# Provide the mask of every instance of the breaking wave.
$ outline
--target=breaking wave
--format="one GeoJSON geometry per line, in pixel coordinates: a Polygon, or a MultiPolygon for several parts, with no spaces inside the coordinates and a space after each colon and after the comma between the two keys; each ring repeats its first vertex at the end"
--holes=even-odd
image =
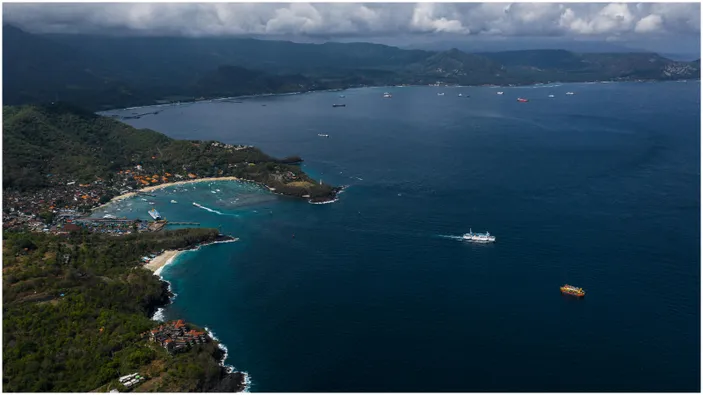
{"type": "MultiPolygon", "coordinates": [[[[223,356],[220,362],[220,366],[224,367],[228,373],[233,373],[237,371],[233,365],[224,364],[228,356],[228,350],[226,346],[217,338],[213,331],[206,326],[204,328],[208,334],[213,340],[218,342],[218,348],[223,351],[223,356]]],[[[244,377],[244,388],[242,392],[249,392],[251,385],[251,379],[248,373],[243,371],[239,371],[244,377]]]]}

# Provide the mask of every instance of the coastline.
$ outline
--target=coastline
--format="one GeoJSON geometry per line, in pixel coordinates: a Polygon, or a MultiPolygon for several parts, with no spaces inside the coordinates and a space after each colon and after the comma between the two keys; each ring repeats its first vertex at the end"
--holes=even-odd
{"type": "MultiPolygon", "coordinates": [[[[161,275],[164,268],[174,262],[174,260],[186,252],[191,251],[196,251],[207,245],[236,242],[240,239],[229,236],[223,236],[221,239],[196,245],[191,247],[177,250],[165,250],[143,266],[146,269],[152,271],[154,275],[159,277],[160,281],[167,284],[168,294],[168,300],[166,304],[157,308],[151,318],[152,321],[164,322],[165,318],[164,314],[166,305],[171,304],[177,295],[172,290],[170,282],[161,275]]],[[[218,364],[224,369],[226,375],[234,375],[230,377],[240,377],[239,388],[242,388],[236,393],[249,392],[251,385],[251,378],[248,372],[237,370],[234,366],[225,364],[225,361],[228,355],[228,348],[217,338],[212,330],[207,327],[204,327],[209,336],[215,341],[223,354],[218,364]]]]}
{"type": "MultiPolygon", "coordinates": [[[[94,112],[99,115],[110,116],[106,114],[115,111],[120,111],[159,107],[167,107],[201,103],[239,99],[294,95],[325,92],[336,92],[359,89],[376,88],[426,87],[433,86],[428,84],[406,84],[404,85],[378,85],[356,86],[341,88],[315,89],[304,91],[252,94],[236,96],[215,97],[198,100],[189,100],[167,103],[157,103],[128,107],[120,107],[108,108],[94,112]]],[[[631,80],[603,80],[581,81],[562,81],[536,82],[502,85],[498,84],[448,85],[440,87],[460,87],[464,88],[475,87],[506,88],[535,86],[553,84],[558,84],[562,85],[566,84],[623,83],[676,82],[696,81],[700,81],[700,78],[696,79],[683,79],[665,80],[653,79],[631,80]]]]}
{"type": "Polygon", "coordinates": [[[122,200],[137,196],[141,193],[146,193],[169,187],[185,184],[189,184],[202,182],[225,181],[248,181],[232,176],[224,176],[222,177],[211,177],[180,181],[170,182],[157,185],[149,186],[114,197],[109,201],[101,205],[95,207],[90,210],[93,211],[106,207],[109,205],[122,200]]]}
{"type": "MultiPolygon", "coordinates": [[[[210,177],[195,179],[172,182],[150,186],[114,197],[109,201],[91,209],[91,212],[104,208],[116,202],[133,197],[137,196],[141,193],[146,193],[155,191],[161,189],[181,185],[205,182],[230,181],[253,183],[265,188],[272,194],[282,196],[291,196],[280,193],[277,193],[265,184],[260,182],[244,179],[233,176],[223,176],[221,177],[210,177]]],[[[345,187],[336,187],[333,198],[320,201],[317,201],[313,199],[308,199],[308,202],[312,204],[323,204],[336,202],[338,200],[338,196],[345,187]]]]}

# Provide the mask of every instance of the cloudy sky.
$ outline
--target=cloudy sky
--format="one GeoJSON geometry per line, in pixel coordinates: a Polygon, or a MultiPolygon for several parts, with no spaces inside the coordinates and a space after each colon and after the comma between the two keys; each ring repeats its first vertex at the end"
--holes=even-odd
{"type": "Polygon", "coordinates": [[[202,36],[247,35],[309,39],[373,41],[397,44],[428,41],[439,38],[469,38],[477,40],[539,38],[543,39],[586,40],[623,43],[660,51],[656,46],[677,51],[698,49],[700,33],[700,5],[695,3],[396,3],[114,3],[30,4],[3,3],[4,22],[14,24],[30,32],[47,33],[55,32],[202,36]]]}

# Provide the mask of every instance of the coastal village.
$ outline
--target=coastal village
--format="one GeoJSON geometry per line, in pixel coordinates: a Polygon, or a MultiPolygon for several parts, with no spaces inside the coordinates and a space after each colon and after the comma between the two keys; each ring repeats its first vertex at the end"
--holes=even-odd
{"type": "Polygon", "coordinates": [[[203,344],[213,340],[204,332],[189,328],[183,320],[178,320],[166,323],[148,332],[148,336],[150,341],[158,344],[172,354],[180,352],[186,351],[191,347],[197,344],[203,344]]]}
{"type": "Polygon", "coordinates": [[[91,232],[121,235],[160,229],[160,227],[150,227],[148,222],[115,218],[87,218],[93,209],[110,201],[114,196],[132,193],[138,194],[141,187],[153,186],[186,179],[194,180],[200,178],[196,174],[189,172],[185,175],[168,173],[156,174],[146,171],[140,164],[131,169],[117,172],[110,182],[99,178],[90,183],[80,183],[75,180],[62,177],[49,177],[49,187],[33,192],[3,191],[3,230],[26,230],[58,234],[67,233],[84,229],[91,232]]]}
{"type": "MultiPolygon", "coordinates": [[[[47,174],[47,187],[31,192],[22,192],[15,190],[3,191],[3,229],[15,231],[25,230],[61,234],[82,230],[119,236],[136,232],[157,231],[164,227],[162,221],[147,222],[115,218],[88,218],[93,209],[109,202],[115,197],[133,194],[151,196],[142,189],[180,181],[193,181],[203,177],[183,166],[180,174],[152,168],[146,168],[139,163],[131,168],[120,170],[110,175],[108,180],[97,177],[91,182],[82,183],[75,179],[53,174],[47,174]]],[[[302,183],[294,173],[287,171],[271,173],[273,180],[295,186],[302,183]]],[[[211,141],[210,146],[215,149],[223,149],[231,151],[240,151],[254,148],[248,145],[234,145],[211,141]]],[[[253,166],[253,163],[244,162],[228,164],[230,168],[242,166],[253,166]]],[[[224,172],[221,168],[217,173],[221,177],[224,172]]]]}

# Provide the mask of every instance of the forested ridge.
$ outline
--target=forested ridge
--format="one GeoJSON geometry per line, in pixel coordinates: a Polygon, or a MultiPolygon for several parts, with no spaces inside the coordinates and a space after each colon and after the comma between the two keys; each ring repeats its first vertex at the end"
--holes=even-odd
{"type": "Polygon", "coordinates": [[[63,236],[38,233],[3,233],[3,390],[14,392],[57,391],[88,392],[110,384],[115,388],[117,376],[138,371],[150,378],[142,389],[154,391],[198,391],[215,389],[226,375],[218,364],[221,353],[214,344],[198,345],[194,350],[172,357],[161,348],[143,338],[142,334],[157,325],[149,317],[157,307],[166,304],[169,296],[166,284],[140,265],[140,257],[159,250],[182,248],[214,240],[219,232],[213,229],[185,229],[156,233],[145,233],[120,237],[86,233],[75,233],[63,236]]]}
{"type": "Polygon", "coordinates": [[[155,104],[159,103],[253,94],[294,92],[367,86],[440,83],[470,85],[495,84],[527,84],[551,82],[661,80],[700,78],[700,62],[674,61],[653,53],[580,53],[562,50],[533,50],[473,53],[452,49],[445,51],[410,50],[374,43],[335,43],[313,44],[228,37],[115,37],[96,35],[37,35],[6,24],[3,28],[4,57],[3,61],[4,85],[3,94],[5,104],[43,103],[61,100],[94,110],[155,104]]]}
{"type": "Polygon", "coordinates": [[[101,179],[108,183],[115,182],[119,171],[141,166],[146,174],[171,174],[182,179],[189,179],[189,173],[201,177],[234,176],[264,184],[283,194],[300,197],[327,198],[334,196],[336,189],[329,185],[316,182],[308,177],[295,163],[303,160],[297,156],[277,160],[254,147],[235,146],[212,141],[186,140],[175,140],[152,130],[139,130],[114,119],[89,112],[65,103],[55,103],[42,106],[7,106],[3,108],[3,181],[5,190],[31,190],[50,187],[56,178],[74,177],[77,182],[90,182],[101,179]]]}

